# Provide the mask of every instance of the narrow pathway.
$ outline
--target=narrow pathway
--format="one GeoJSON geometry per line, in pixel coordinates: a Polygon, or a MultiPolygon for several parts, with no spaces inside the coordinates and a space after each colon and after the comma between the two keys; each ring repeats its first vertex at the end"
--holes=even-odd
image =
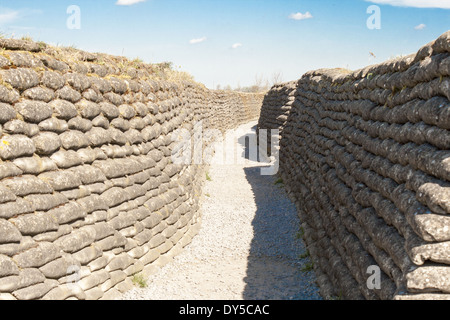
{"type": "MultiPolygon", "coordinates": [[[[122,299],[173,300],[286,300],[321,299],[314,281],[314,273],[309,270],[309,258],[301,258],[305,253],[304,245],[298,235],[300,226],[295,207],[288,198],[276,176],[261,176],[260,171],[261,163],[242,160],[246,148],[242,145],[237,145],[240,149],[236,153],[243,164],[225,165],[212,165],[209,170],[202,203],[202,227],[200,232],[186,248],[168,264],[148,279],[146,288],[136,288],[123,295],[122,299]]],[[[255,122],[243,126],[245,133],[254,135],[255,122]]]]}

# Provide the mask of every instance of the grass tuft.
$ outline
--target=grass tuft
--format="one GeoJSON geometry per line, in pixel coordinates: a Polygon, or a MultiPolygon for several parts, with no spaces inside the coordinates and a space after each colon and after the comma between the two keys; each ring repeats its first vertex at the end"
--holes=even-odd
{"type": "Polygon", "coordinates": [[[147,287],[147,281],[141,273],[139,273],[134,275],[133,275],[132,279],[132,283],[135,285],[141,287],[139,288],[143,288],[147,287]]]}
{"type": "Polygon", "coordinates": [[[304,253],[299,255],[299,259],[305,259],[311,256],[310,255],[310,254],[308,250],[304,253]]]}
{"type": "Polygon", "coordinates": [[[277,179],[274,183],[275,185],[282,184],[284,183],[282,178],[281,177],[277,179]]]}
{"type": "Polygon", "coordinates": [[[34,41],[32,37],[28,35],[25,35],[21,37],[20,40],[29,41],[34,41]]]}
{"type": "Polygon", "coordinates": [[[314,266],[312,262],[310,262],[306,264],[301,268],[301,272],[308,272],[312,271],[314,266]]]}
{"type": "Polygon", "coordinates": [[[300,226],[298,232],[296,234],[296,239],[298,240],[303,238],[304,236],[304,230],[302,226],[300,226]]]}

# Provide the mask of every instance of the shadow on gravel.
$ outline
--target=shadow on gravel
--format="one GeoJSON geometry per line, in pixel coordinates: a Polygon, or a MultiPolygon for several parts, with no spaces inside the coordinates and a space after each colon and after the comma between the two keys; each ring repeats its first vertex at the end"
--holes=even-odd
{"type": "MultiPolygon", "coordinates": [[[[309,270],[310,259],[304,257],[306,250],[299,234],[300,222],[294,205],[290,200],[284,190],[282,182],[278,180],[278,176],[261,176],[261,166],[244,167],[247,180],[251,185],[257,209],[255,217],[252,223],[254,234],[251,244],[250,253],[247,264],[247,273],[245,278],[246,286],[243,296],[245,300],[317,300],[321,299],[316,285],[314,272],[309,270]]],[[[248,139],[239,139],[241,145],[246,145],[244,153],[248,160],[248,139]]]]}

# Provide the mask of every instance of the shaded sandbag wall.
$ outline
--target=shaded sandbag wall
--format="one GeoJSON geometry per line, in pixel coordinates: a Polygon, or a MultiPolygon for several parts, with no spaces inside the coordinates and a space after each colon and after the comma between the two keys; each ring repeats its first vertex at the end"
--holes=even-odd
{"type": "Polygon", "coordinates": [[[450,299],[450,132],[450,31],[420,49],[418,53],[353,72],[340,69],[311,71],[305,74],[298,82],[293,94],[295,101],[290,105],[279,86],[274,88],[267,94],[261,112],[260,129],[278,128],[281,123],[273,118],[289,109],[287,121],[283,126],[280,147],[280,173],[289,194],[297,206],[306,243],[311,256],[321,293],[325,298],[360,299],[450,299]]]}
{"type": "MultiPolygon", "coordinates": [[[[49,47],[44,44],[18,40],[0,39],[0,72],[0,299],[111,299],[131,288],[133,276],[140,273],[145,276],[157,271],[157,267],[165,264],[189,243],[200,227],[199,205],[206,164],[174,164],[171,156],[177,143],[170,134],[183,127],[193,134],[195,126],[202,120],[204,128],[226,129],[257,118],[255,106],[243,100],[238,92],[217,93],[191,81],[151,80],[150,76],[161,71],[153,66],[103,54],[93,54],[77,50],[49,47]]],[[[263,99],[255,95],[255,101],[263,99]]]]}
{"type": "Polygon", "coordinates": [[[294,95],[297,88],[297,80],[282,84],[275,84],[270,91],[265,94],[263,101],[263,105],[260,112],[260,117],[257,125],[256,132],[259,138],[259,143],[263,144],[268,147],[265,151],[267,156],[275,155],[276,151],[272,152],[271,147],[272,147],[271,140],[275,133],[270,130],[277,129],[279,134],[278,139],[281,139],[282,133],[287,121],[290,111],[295,100],[295,96],[294,95]],[[261,136],[260,129],[266,130],[266,136],[261,136]]]}
{"type": "Polygon", "coordinates": [[[279,129],[281,134],[288,118],[288,116],[295,98],[294,94],[297,88],[297,81],[293,81],[287,83],[274,85],[271,89],[265,96],[263,100],[263,107],[260,112],[261,114],[258,123],[258,128],[265,129],[279,129]]]}

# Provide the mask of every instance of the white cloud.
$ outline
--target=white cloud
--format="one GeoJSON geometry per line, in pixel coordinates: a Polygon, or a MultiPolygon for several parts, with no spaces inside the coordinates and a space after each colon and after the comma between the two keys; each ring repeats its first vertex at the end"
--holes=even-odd
{"type": "Polygon", "coordinates": [[[450,0],[366,0],[366,1],[374,3],[383,5],[383,4],[395,6],[405,7],[428,8],[435,8],[450,9],[450,0]]]}
{"type": "Polygon", "coordinates": [[[243,46],[242,43],[234,43],[232,46],[233,49],[236,49],[243,46]]]}
{"type": "Polygon", "coordinates": [[[145,2],[147,0],[118,0],[116,3],[116,5],[124,6],[128,6],[136,4],[141,2],[145,2]]]}
{"type": "Polygon", "coordinates": [[[413,28],[416,30],[422,30],[426,28],[426,25],[424,24],[420,24],[416,26],[413,28]]]}
{"type": "Polygon", "coordinates": [[[3,9],[0,13],[0,25],[3,25],[8,24],[15,21],[20,18],[20,14],[19,11],[15,11],[8,9],[4,10],[3,9]]]}
{"type": "Polygon", "coordinates": [[[203,38],[198,38],[190,40],[189,43],[192,44],[197,44],[205,41],[208,39],[205,37],[201,37],[203,38]]]}
{"type": "Polygon", "coordinates": [[[297,20],[302,20],[309,19],[313,18],[312,14],[309,12],[307,12],[304,14],[300,12],[296,13],[294,13],[290,14],[288,18],[290,19],[297,20]]]}

